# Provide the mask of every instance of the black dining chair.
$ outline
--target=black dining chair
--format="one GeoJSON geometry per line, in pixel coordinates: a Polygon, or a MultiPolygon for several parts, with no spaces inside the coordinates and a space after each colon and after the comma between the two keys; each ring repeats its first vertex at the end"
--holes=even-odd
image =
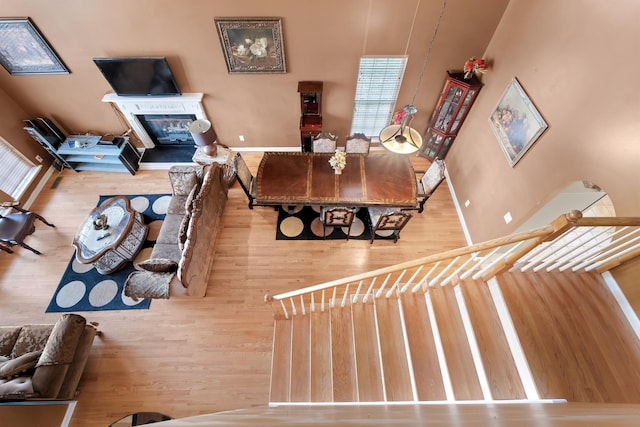
{"type": "Polygon", "coordinates": [[[9,208],[18,211],[11,214],[11,210],[5,215],[0,214],[0,249],[10,253],[14,253],[10,246],[18,245],[33,252],[38,255],[42,253],[23,242],[24,239],[35,231],[35,220],[37,219],[51,227],[55,227],[54,224],[48,222],[45,218],[38,214],[24,209],[19,206],[18,202],[9,202],[0,204],[0,208],[9,208]]]}

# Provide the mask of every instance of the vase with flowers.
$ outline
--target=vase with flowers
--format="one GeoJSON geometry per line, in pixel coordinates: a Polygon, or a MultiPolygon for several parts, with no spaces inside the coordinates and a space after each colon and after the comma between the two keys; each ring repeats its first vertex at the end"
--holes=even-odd
{"type": "Polygon", "coordinates": [[[336,150],[333,156],[328,160],[333,169],[336,175],[341,175],[342,171],[346,166],[346,153],[341,150],[336,150]]]}
{"type": "Polygon", "coordinates": [[[478,75],[486,72],[487,66],[485,61],[482,57],[477,59],[473,57],[466,61],[463,69],[464,73],[464,79],[470,79],[474,74],[478,75]]]}

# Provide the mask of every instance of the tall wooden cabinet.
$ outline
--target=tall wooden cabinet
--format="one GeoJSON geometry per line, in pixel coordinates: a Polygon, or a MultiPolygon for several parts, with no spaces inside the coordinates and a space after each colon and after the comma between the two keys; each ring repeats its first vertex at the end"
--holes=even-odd
{"type": "Polygon", "coordinates": [[[300,81],[298,84],[298,91],[300,95],[300,101],[301,115],[300,124],[301,148],[303,152],[311,152],[313,138],[321,132],[322,126],[322,99],[323,81],[300,81]]]}
{"type": "Polygon", "coordinates": [[[429,125],[424,136],[420,154],[432,160],[445,157],[477,96],[482,86],[480,80],[474,75],[469,79],[464,79],[464,72],[448,72],[442,91],[431,117],[429,125]]]}

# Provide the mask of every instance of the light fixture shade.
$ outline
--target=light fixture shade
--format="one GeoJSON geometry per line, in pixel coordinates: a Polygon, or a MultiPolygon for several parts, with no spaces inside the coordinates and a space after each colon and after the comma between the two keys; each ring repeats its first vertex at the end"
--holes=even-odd
{"type": "Polygon", "coordinates": [[[383,147],[392,152],[400,154],[412,154],[417,152],[420,148],[422,144],[422,138],[419,132],[409,126],[409,124],[417,110],[416,106],[410,105],[406,105],[403,109],[404,113],[400,124],[392,124],[382,129],[379,136],[380,142],[383,147]]]}
{"type": "Polygon", "coordinates": [[[382,129],[379,136],[382,146],[389,151],[400,154],[412,154],[417,152],[420,148],[422,144],[422,138],[418,131],[408,126],[402,127],[402,125],[392,124],[382,129]]]}
{"type": "Polygon", "coordinates": [[[194,121],[190,124],[188,129],[196,145],[202,147],[204,152],[209,156],[213,156],[216,154],[217,150],[216,142],[217,136],[210,122],[204,119],[199,119],[194,121]]]}

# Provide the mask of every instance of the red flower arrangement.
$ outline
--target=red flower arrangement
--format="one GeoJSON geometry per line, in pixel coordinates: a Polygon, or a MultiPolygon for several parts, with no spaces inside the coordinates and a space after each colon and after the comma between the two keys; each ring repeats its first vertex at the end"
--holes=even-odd
{"type": "MultiPolygon", "coordinates": [[[[404,118],[408,113],[403,109],[400,110],[395,112],[392,117],[392,123],[395,124],[401,124],[404,118]]],[[[414,115],[410,114],[407,121],[412,119],[414,115]]]]}
{"type": "Polygon", "coordinates": [[[487,68],[485,60],[481,58],[477,59],[473,57],[466,61],[463,69],[465,73],[464,78],[468,79],[474,74],[481,74],[485,72],[487,68]]]}

